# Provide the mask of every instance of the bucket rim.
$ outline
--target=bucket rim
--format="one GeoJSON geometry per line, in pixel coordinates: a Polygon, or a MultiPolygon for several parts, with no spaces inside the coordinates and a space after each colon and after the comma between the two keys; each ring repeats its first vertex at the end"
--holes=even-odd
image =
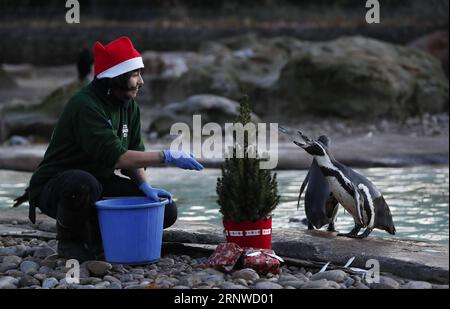
{"type": "Polygon", "coordinates": [[[115,198],[100,200],[95,203],[97,209],[102,210],[104,209],[107,210],[133,209],[148,208],[164,206],[168,204],[169,203],[169,199],[165,199],[161,201],[158,202],[145,202],[146,198],[149,201],[149,199],[145,197],[118,197],[120,198],[115,198]],[[138,203],[129,205],[130,204],[124,205],[108,205],[107,203],[112,200],[117,201],[123,200],[129,202],[135,200],[139,200],[142,202],[138,203]]]}

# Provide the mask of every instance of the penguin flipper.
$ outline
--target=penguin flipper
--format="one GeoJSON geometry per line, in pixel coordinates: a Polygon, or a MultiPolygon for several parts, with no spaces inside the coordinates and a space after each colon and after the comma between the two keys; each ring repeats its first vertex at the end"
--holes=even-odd
{"type": "Polygon", "coordinates": [[[301,196],[305,189],[309,181],[310,175],[310,173],[309,170],[301,186],[299,193],[297,205],[297,211],[299,208],[301,196]]]}

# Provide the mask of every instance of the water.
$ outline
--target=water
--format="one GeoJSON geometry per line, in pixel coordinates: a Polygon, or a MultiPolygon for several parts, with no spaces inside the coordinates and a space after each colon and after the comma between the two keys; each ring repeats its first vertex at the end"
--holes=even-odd
{"type": "MultiPolygon", "coordinates": [[[[420,167],[396,168],[374,168],[357,170],[367,176],[379,189],[383,194],[392,212],[397,233],[394,237],[383,231],[375,231],[371,234],[386,237],[404,238],[444,243],[448,243],[449,235],[449,174],[448,167],[420,167]]],[[[164,188],[172,192],[179,207],[179,220],[187,224],[191,221],[201,221],[221,225],[221,215],[217,204],[216,187],[217,177],[221,175],[219,169],[207,169],[200,172],[186,171],[175,168],[150,168],[147,172],[153,186],[164,188]]],[[[305,218],[302,199],[299,211],[296,209],[298,193],[301,183],[306,175],[306,171],[277,171],[281,201],[273,216],[273,228],[282,227],[296,229],[306,229],[303,224],[295,222],[289,222],[289,218],[305,218]]],[[[14,197],[22,193],[30,177],[30,173],[24,173],[5,171],[0,171],[0,212],[26,212],[28,207],[22,206],[16,209],[9,208],[14,197]]],[[[341,232],[348,232],[353,226],[353,221],[350,215],[340,207],[336,228],[341,232]]]]}

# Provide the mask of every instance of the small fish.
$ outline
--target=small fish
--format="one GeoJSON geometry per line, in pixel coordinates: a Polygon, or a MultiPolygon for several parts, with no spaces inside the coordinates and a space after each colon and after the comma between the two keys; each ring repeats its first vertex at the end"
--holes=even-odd
{"type": "Polygon", "coordinates": [[[327,262],[320,270],[319,273],[325,272],[325,271],[329,265],[330,263],[331,262],[327,262]]]}
{"type": "Polygon", "coordinates": [[[344,266],[344,268],[346,268],[350,266],[351,264],[355,259],[355,257],[351,257],[344,266]]]}
{"type": "Polygon", "coordinates": [[[282,133],[287,134],[289,134],[289,130],[281,126],[278,126],[278,130],[282,133]]]}
{"type": "Polygon", "coordinates": [[[275,254],[269,253],[265,253],[266,255],[274,258],[280,261],[280,262],[284,262],[284,259],[283,259],[275,254]]]}

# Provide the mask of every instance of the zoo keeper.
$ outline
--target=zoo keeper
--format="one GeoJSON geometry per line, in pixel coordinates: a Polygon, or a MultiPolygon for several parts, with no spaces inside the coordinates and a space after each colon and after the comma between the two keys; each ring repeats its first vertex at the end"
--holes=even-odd
{"type": "Polygon", "coordinates": [[[96,41],[94,48],[94,65],[95,77],[93,81],[74,95],[67,103],[54,130],[43,160],[33,174],[27,191],[30,204],[30,220],[35,223],[35,209],[39,208],[44,214],[56,219],[58,246],[58,255],[67,258],[75,258],[81,261],[103,258],[103,249],[95,205],[96,201],[103,198],[125,196],[146,196],[155,202],[165,197],[171,201],[165,207],[164,228],[171,226],[177,220],[177,208],[170,193],[162,189],[152,187],[147,181],[144,168],[161,163],[171,164],[183,169],[200,170],[204,167],[195,160],[191,154],[167,149],[162,151],[146,152],[141,135],[140,110],[135,98],[139,90],[144,84],[140,71],[144,67],[142,58],[128,37],[121,37],[105,45],[96,41]],[[123,177],[114,173],[118,168],[123,177]]]}

